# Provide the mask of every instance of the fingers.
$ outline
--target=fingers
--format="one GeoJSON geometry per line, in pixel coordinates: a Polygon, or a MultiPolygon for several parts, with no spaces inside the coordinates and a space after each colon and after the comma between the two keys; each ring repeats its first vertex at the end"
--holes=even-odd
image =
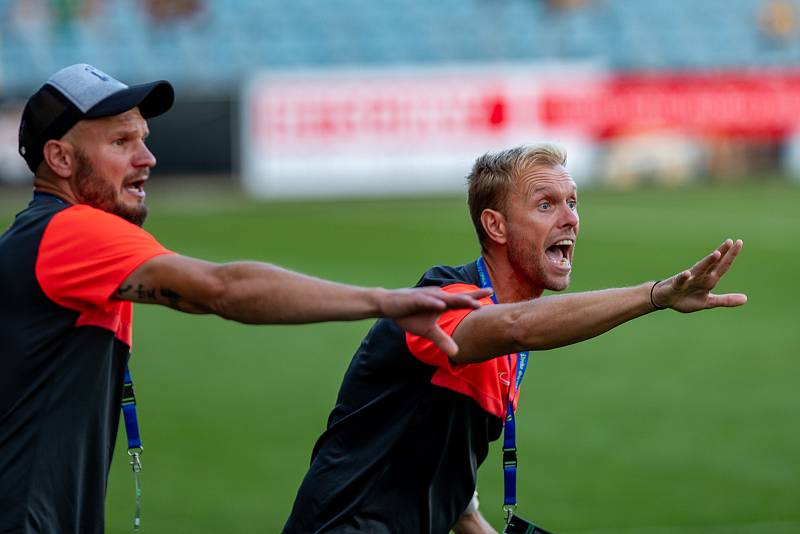
{"type": "Polygon", "coordinates": [[[742,240],[736,240],[726,239],[717,249],[694,265],[691,270],[693,276],[698,277],[709,275],[714,275],[719,278],[727,272],[743,246],[742,240]]]}
{"type": "Polygon", "coordinates": [[[722,256],[721,248],[727,250],[726,243],[724,243],[717,249],[696,263],[691,269],[692,275],[697,276],[701,276],[712,270],[722,256]]]}
{"type": "Polygon", "coordinates": [[[441,301],[446,308],[479,308],[481,305],[479,299],[489,296],[493,292],[489,289],[484,289],[461,293],[449,293],[435,288],[435,297],[441,301]]]}
{"type": "Polygon", "coordinates": [[[383,301],[379,303],[382,316],[398,318],[433,312],[442,312],[448,309],[475,309],[481,306],[480,298],[484,298],[490,294],[491,290],[479,290],[462,293],[448,293],[437,287],[425,287],[421,288],[390,290],[384,296],[383,301]]]}
{"type": "Polygon", "coordinates": [[[434,292],[426,291],[414,291],[413,297],[414,299],[414,304],[409,311],[409,313],[417,313],[429,311],[444,311],[448,306],[447,301],[444,297],[448,296],[445,292],[441,291],[434,292]]]}
{"type": "Polygon", "coordinates": [[[424,337],[428,338],[432,342],[450,357],[454,357],[458,352],[458,347],[454,340],[443,331],[438,325],[434,325],[432,329],[426,333],[424,337]]]}
{"type": "Polygon", "coordinates": [[[716,249],[722,254],[725,254],[731,247],[733,245],[733,241],[729,238],[725,238],[727,239],[716,249]]]}
{"type": "Polygon", "coordinates": [[[490,288],[486,288],[467,292],[461,294],[467,295],[475,299],[480,299],[488,297],[493,294],[493,290],[490,288]]]}
{"type": "Polygon", "coordinates": [[[691,272],[693,276],[702,276],[712,268],[721,257],[719,251],[715,250],[710,254],[699,261],[691,268],[691,272]]]}
{"type": "Polygon", "coordinates": [[[715,270],[718,277],[722,277],[729,269],[743,247],[743,242],[739,238],[736,242],[732,242],[732,245],[721,259],[718,264],[715,270]]]}
{"type": "Polygon", "coordinates": [[[747,295],[739,293],[731,293],[733,294],[715,295],[709,295],[708,302],[708,308],[721,307],[735,307],[743,305],[747,302],[748,298],[747,295]]]}

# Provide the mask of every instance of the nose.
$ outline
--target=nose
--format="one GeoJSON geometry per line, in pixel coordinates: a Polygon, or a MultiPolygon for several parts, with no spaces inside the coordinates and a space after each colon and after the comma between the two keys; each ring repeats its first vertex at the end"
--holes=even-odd
{"type": "Polygon", "coordinates": [[[134,161],[134,166],[139,167],[144,167],[151,168],[155,166],[157,162],[156,158],[143,141],[139,148],[137,152],[136,157],[134,161]]]}
{"type": "Polygon", "coordinates": [[[572,208],[566,203],[563,205],[561,219],[560,223],[563,228],[574,228],[578,226],[579,222],[579,216],[576,208],[572,208]]]}

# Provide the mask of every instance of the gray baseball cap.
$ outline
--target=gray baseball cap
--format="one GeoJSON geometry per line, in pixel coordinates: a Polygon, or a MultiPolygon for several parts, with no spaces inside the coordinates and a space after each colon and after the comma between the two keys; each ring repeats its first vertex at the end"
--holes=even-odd
{"type": "Polygon", "coordinates": [[[168,111],[174,102],[174,90],[169,82],[162,80],[139,85],[129,86],[88,64],[75,64],[61,70],[52,75],[39,90],[30,97],[24,109],[19,131],[19,153],[25,160],[29,168],[34,172],[43,159],[43,147],[48,140],[61,138],[80,120],[116,115],[137,107],[144,118],[152,118],[168,111]]]}

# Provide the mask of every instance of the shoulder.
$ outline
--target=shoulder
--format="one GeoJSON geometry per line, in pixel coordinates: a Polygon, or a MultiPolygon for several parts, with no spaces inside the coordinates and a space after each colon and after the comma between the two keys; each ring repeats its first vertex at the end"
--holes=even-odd
{"type": "Polygon", "coordinates": [[[44,231],[39,247],[37,265],[62,265],[66,263],[83,264],[88,261],[117,262],[127,259],[150,257],[167,251],[163,246],[150,234],[138,226],[114,214],[85,205],[72,205],[53,215],[44,231]]]}
{"type": "Polygon", "coordinates": [[[48,224],[52,217],[64,210],[69,208],[69,205],[62,204],[54,202],[45,202],[32,200],[24,209],[16,214],[14,220],[9,228],[29,227],[32,225],[44,225],[48,224]]]}
{"type": "Polygon", "coordinates": [[[118,239],[125,236],[134,235],[150,236],[150,234],[140,227],[112,213],[86,205],[80,204],[70,206],[55,214],[51,220],[48,231],[51,237],[54,233],[67,234],[71,237],[76,238],[92,236],[92,237],[113,236],[118,239]]]}
{"type": "Polygon", "coordinates": [[[133,224],[114,214],[85,204],[76,204],[67,207],[59,212],[59,219],[78,222],[113,224],[112,225],[122,224],[134,226],[133,224]]]}
{"type": "Polygon", "coordinates": [[[441,265],[432,267],[424,273],[416,285],[417,287],[426,286],[431,286],[446,287],[456,285],[462,285],[479,286],[479,279],[475,262],[471,262],[460,266],[447,266],[441,265]]]}

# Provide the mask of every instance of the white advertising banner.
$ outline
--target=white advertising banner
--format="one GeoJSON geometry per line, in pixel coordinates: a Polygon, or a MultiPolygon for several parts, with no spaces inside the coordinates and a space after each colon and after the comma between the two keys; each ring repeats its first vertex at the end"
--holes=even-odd
{"type": "Polygon", "coordinates": [[[593,141],[582,129],[547,126],[541,118],[540,98],[547,91],[568,94],[575,89],[584,92],[603,78],[602,72],[587,65],[517,65],[359,70],[328,70],[271,72],[256,76],[246,84],[242,100],[241,173],[245,189],[253,195],[272,198],[416,194],[464,190],[464,180],[476,158],[485,152],[528,143],[550,141],[562,144],[569,152],[569,167],[578,182],[588,173],[593,152],[593,141]]]}

